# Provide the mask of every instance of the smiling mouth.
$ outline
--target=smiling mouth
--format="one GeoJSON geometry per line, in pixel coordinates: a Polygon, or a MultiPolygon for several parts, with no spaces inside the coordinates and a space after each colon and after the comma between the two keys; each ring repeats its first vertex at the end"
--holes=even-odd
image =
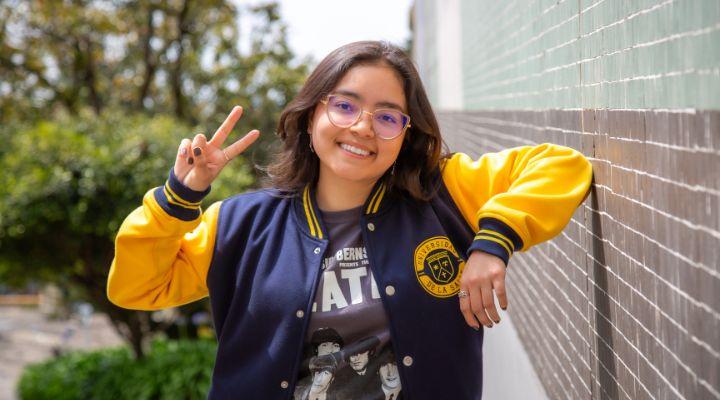
{"type": "Polygon", "coordinates": [[[355,156],[362,157],[362,158],[370,156],[375,154],[373,152],[355,147],[351,145],[344,143],[338,143],[338,146],[347,152],[355,156]]]}

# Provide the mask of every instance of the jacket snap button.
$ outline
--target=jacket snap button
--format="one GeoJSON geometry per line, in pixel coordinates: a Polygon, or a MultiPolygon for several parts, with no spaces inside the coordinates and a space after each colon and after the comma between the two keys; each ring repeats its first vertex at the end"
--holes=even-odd
{"type": "Polygon", "coordinates": [[[408,367],[412,365],[413,363],[413,358],[409,356],[405,356],[403,359],[403,364],[408,367]]]}
{"type": "Polygon", "coordinates": [[[319,254],[321,250],[319,247],[316,247],[314,250],[314,254],[319,254]]]}
{"type": "Polygon", "coordinates": [[[287,381],[282,381],[280,385],[282,389],[283,388],[284,389],[288,388],[289,384],[287,381]]]}
{"type": "Polygon", "coordinates": [[[394,286],[390,285],[387,285],[389,286],[386,286],[385,291],[388,296],[392,296],[395,294],[395,290],[394,286]]]}
{"type": "Polygon", "coordinates": [[[369,223],[368,222],[367,227],[369,231],[374,231],[375,229],[375,227],[373,223],[369,223]]]}
{"type": "Polygon", "coordinates": [[[304,311],[302,310],[297,310],[296,314],[297,318],[303,318],[304,315],[304,311]]]}

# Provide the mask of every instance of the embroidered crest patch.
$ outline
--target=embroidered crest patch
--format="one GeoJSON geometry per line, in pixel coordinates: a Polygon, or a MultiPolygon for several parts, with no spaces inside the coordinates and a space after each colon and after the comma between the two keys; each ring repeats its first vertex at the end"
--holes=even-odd
{"type": "Polygon", "coordinates": [[[446,298],[455,295],[459,290],[459,282],[465,263],[463,259],[459,257],[450,240],[444,236],[436,236],[425,240],[415,249],[414,256],[414,267],[417,279],[421,286],[430,294],[435,297],[446,298]]]}

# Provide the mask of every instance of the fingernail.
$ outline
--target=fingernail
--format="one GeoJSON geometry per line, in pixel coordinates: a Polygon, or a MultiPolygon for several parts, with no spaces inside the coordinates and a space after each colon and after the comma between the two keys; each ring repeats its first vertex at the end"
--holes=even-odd
{"type": "Polygon", "coordinates": [[[184,146],[181,150],[181,154],[184,156],[187,155],[187,148],[185,147],[184,146]]]}
{"type": "Polygon", "coordinates": [[[193,164],[194,160],[191,156],[188,160],[189,165],[190,164],[193,164]]]}
{"type": "Polygon", "coordinates": [[[478,326],[473,326],[471,327],[477,331],[479,331],[480,327],[478,326]]]}
{"type": "Polygon", "coordinates": [[[200,156],[202,152],[201,148],[197,147],[193,149],[193,152],[195,156],[200,156]]]}

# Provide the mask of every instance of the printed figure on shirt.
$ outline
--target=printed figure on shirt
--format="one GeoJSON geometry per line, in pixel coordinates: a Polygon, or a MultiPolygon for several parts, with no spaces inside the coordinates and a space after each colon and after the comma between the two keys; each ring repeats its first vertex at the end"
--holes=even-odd
{"type": "Polygon", "coordinates": [[[316,355],[320,356],[333,353],[338,351],[343,347],[344,343],[342,338],[335,329],[326,327],[327,328],[321,328],[315,331],[311,339],[311,344],[314,346],[316,355]]]}
{"type": "Polygon", "coordinates": [[[334,398],[329,390],[339,365],[337,358],[323,356],[340,351],[344,345],[344,341],[335,329],[327,327],[316,329],[312,336],[311,341],[315,355],[315,357],[310,358],[309,365],[310,375],[299,381],[294,392],[294,400],[300,400],[307,399],[311,393],[319,396],[321,392],[334,398]]]}
{"type": "Polygon", "coordinates": [[[339,352],[329,355],[337,358],[345,363],[345,366],[340,368],[336,376],[334,386],[337,390],[338,399],[347,399],[366,398],[362,395],[370,393],[380,385],[380,380],[377,374],[378,367],[377,360],[374,356],[377,348],[380,344],[380,339],[375,336],[371,336],[358,341],[348,346],[339,352]]]}
{"type": "Polygon", "coordinates": [[[330,387],[334,380],[337,369],[337,364],[335,358],[331,357],[325,357],[321,356],[312,358],[309,366],[312,378],[312,383],[302,389],[302,393],[295,392],[295,399],[306,400],[336,400],[339,398],[330,392],[330,387]]]}
{"type": "Polygon", "coordinates": [[[397,365],[395,360],[394,353],[390,350],[379,356],[379,369],[377,372],[380,377],[381,384],[380,386],[372,398],[374,399],[397,400],[401,399],[400,394],[402,388],[397,365]]]}

